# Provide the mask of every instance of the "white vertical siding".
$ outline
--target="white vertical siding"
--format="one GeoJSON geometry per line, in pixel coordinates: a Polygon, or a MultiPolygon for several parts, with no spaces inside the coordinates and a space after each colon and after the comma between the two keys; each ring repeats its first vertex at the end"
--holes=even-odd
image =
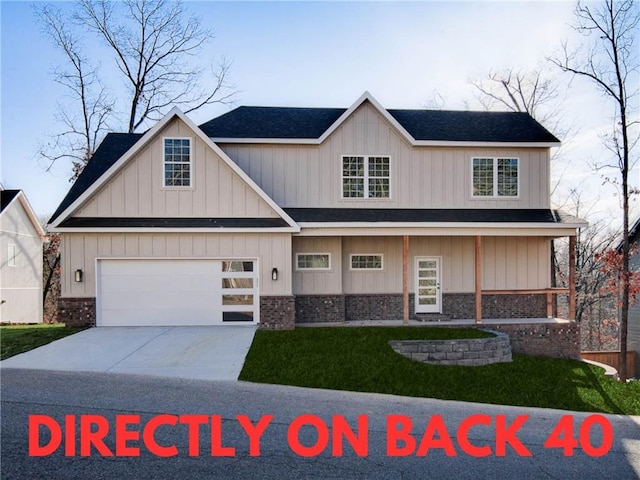
{"type": "Polygon", "coordinates": [[[292,246],[293,284],[293,293],[310,295],[315,294],[338,294],[342,293],[342,239],[339,237],[292,237],[292,246]],[[327,271],[303,271],[297,270],[296,257],[297,253],[326,253],[330,254],[331,269],[327,271]]]}
{"type": "Polygon", "coordinates": [[[95,266],[97,257],[104,258],[125,257],[138,258],[161,258],[165,257],[186,258],[202,257],[211,258],[258,258],[260,271],[260,295],[291,295],[292,290],[291,275],[291,236],[287,234],[255,234],[233,235],[194,234],[62,234],[61,280],[63,297],[95,297],[95,266]],[[79,283],[74,281],[73,272],[77,269],[82,269],[84,273],[84,281],[79,283]],[[271,279],[271,271],[275,266],[280,272],[279,278],[276,282],[271,279]]]}
{"type": "MultiPolygon", "coordinates": [[[[482,261],[484,289],[539,289],[549,287],[550,270],[549,242],[546,238],[532,237],[483,237],[483,256],[482,261]]],[[[344,237],[343,242],[343,293],[400,293],[402,289],[402,239],[398,237],[344,237]],[[384,257],[384,271],[349,271],[349,256],[356,253],[382,253],[384,257]]],[[[475,289],[475,249],[473,237],[411,237],[409,256],[410,279],[409,287],[411,292],[415,291],[414,280],[414,259],[419,256],[430,256],[441,257],[441,284],[443,293],[473,293],[475,289]]]]}
{"type": "Polygon", "coordinates": [[[411,147],[389,123],[366,102],[321,145],[251,145],[221,144],[222,149],[280,205],[286,207],[446,208],[549,208],[549,150],[545,148],[473,148],[451,147],[411,147]],[[341,199],[341,156],[351,154],[389,155],[392,163],[392,199],[365,200],[341,199]],[[519,158],[520,196],[514,199],[480,199],[471,197],[471,159],[476,156],[503,156],[519,158]]]}
{"type": "MultiPolygon", "coordinates": [[[[276,212],[257,194],[216,154],[180,120],[174,120],[134,157],[74,215],[82,217],[277,217],[276,212]],[[163,184],[163,137],[188,137],[192,139],[192,188],[165,188],[163,184]]],[[[294,158],[291,167],[296,167],[294,158]]]]}
{"type": "Polygon", "coordinates": [[[19,200],[15,199],[0,215],[0,301],[5,301],[0,306],[0,321],[10,323],[42,323],[42,291],[43,261],[42,240],[33,226],[29,217],[19,200]],[[9,244],[15,245],[16,253],[16,266],[8,266],[9,244]]]}

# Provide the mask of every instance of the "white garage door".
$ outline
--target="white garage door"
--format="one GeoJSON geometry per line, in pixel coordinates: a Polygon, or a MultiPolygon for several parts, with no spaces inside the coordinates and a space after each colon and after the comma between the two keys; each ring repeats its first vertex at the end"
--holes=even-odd
{"type": "Polygon", "coordinates": [[[98,259],[97,272],[97,326],[162,326],[185,325],[213,325],[227,323],[258,323],[258,298],[257,261],[249,259],[209,260],[197,259],[190,260],[129,259],[98,259]]]}

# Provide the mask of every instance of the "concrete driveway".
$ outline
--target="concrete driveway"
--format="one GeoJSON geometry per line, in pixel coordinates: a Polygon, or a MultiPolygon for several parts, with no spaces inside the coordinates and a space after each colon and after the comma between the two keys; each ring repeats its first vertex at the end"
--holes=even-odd
{"type": "Polygon", "coordinates": [[[0,362],[0,368],[18,368],[48,370],[106,372],[208,380],[237,380],[256,330],[256,326],[194,326],[190,327],[108,327],[92,328],[59,340],[0,362]]]}

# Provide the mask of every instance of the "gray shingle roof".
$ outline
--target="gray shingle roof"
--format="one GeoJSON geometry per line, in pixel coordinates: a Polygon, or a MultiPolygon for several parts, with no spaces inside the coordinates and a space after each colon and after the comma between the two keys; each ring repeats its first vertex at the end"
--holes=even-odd
{"type": "Polygon", "coordinates": [[[434,141],[504,142],[559,142],[559,140],[544,128],[527,113],[517,112],[487,112],[465,111],[425,110],[395,110],[391,109],[387,111],[417,140],[434,141]]]}
{"type": "MultiPolygon", "coordinates": [[[[560,141],[526,113],[516,112],[485,112],[429,110],[399,110],[389,109],[389,114],[403,126],[415,140],[430,141],[508,142],[524,142],[537,143],[558,142],[560,141]]],[[[235,109],[199,126],[211,138],[317,139],[347,110],[339,108],[309,108],[255,107],[244,106],[235,109]]]]}
{"type": "Polygon", "coordinates": [[[20,192],[20,190],[0,190],[0,213],[4,211],[5,209],[11,202],[20,192]]]}
{"type": "Polygon", "coordinates": [[[452,222],[459,223],[473,222],[488,223],[564,223],[556,211],[548,209],[387,209],[383,208],[369,209],[347,208],[285,208],[285,212],[297,222],[324,223],[336,222],[340,223],[379,222],[413,222],[442,223],[452,222]]]}
{"type": "Polygon", "coordinates": [[[298,108],[276,107],[258,107],[242,106],[200,125],[200,127],[207,136],[219,138],[276,138],[309,139],[319,138],[347,109],[341,108],[298,108]]]}
{"type": "Polygon", "coordinates": [[[125,153],[141,138],[143,134],[115,133],[109,133],[102,142],[87,165],[62,201],[58,208],[54,213],[49,221],[51,223],[80,196],[125,153]]]}

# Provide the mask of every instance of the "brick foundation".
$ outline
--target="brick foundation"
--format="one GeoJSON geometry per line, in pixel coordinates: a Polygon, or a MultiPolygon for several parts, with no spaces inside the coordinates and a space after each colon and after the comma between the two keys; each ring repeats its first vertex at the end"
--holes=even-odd
{"type": "Polygon", "coordinates": [[[58,321],[64,323],[68,326],[76,327],[85,326],[95,326],[96,322],[96,302],[95,298],[83,298],[61,297],[58,301],[59,310],[58,321]]]}
{"type": "Polygon", "coordinates": [[[296,323],[340,322],[343,322],[345,318],[345,297],[342,295],[297,295],[295,298],[295,319],[296,323]]]}
{"type": "Polygon", "coordinates": [[[294,328],[295,320],[295,315],[296,309],[294,296],[260,296],[260,321],[259,328],[273,330],[288,330],[294,328]]]}
{"type": "MultiPolygon", "coordinates": [[[[400,320],[403,315],[402,294],[348,294],[346,295],[299,295],[295,297],[296,323],[335,322],[377,320],[400,320]]],[[[546,296],[542,294],[524,294],[520,295],[484,295],[482,299],[483,309],[483,318],[546,318],[546,296]]],[[[442,314],[415,314],[415,297],[412,292],[409,296],[410,318],[425,321],[440,321],[452,319],[475,319],[475,297],[474,293],[443,294],[442,314]]]]}
{"type": "Polygon", "coordinates": [[[368,294],[363,295],[345,295],[345,307],[344,320],[349,321],[378,320],[395,320],[402,319],[403,309],[401,294],[368,294]]]}
{"type": "Polygon", "coordinates": [[[509,334],[513,353],[554,358],[565,358],[580,359],[581,346],[580,337],[580,325],[576,322],[568,322],[566,323],[509,324],[492,323],[488,324],[483,323],[480,328],[493,330],[509,334]]]}
{"type": "MultiPolygon", "coordinates": [[[[546,318],[546,295],[542,294],[516,294],[512,295],[482,295],[482,318],[546,318]]],[[[449,316],[453,319],[471,319],[475,318],[475,294],[471,293],[459,293],[457,294],[443,294],[443,313],[449,316]]]]}

